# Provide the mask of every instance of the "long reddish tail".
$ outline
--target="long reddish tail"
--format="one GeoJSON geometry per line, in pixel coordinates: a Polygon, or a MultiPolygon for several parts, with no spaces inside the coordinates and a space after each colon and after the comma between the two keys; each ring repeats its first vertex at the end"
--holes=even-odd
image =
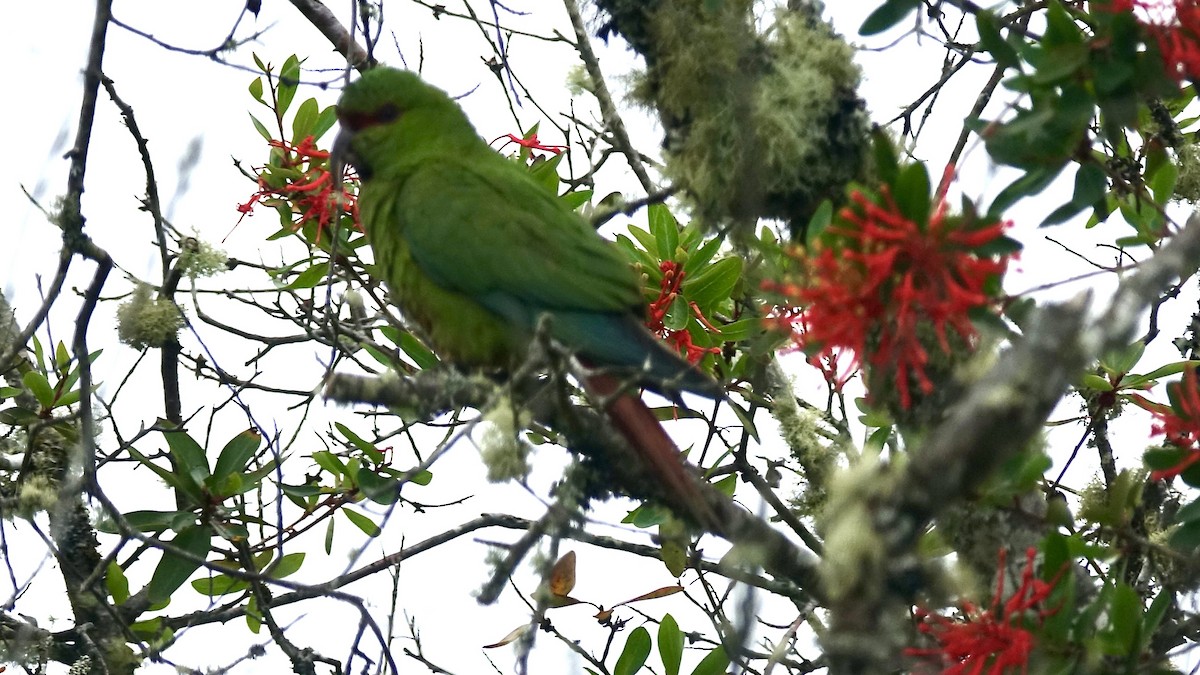
{"type": "Polygon", "coordinates": [[[614,375],[594,374],[587,378],[587,385],[592,394],[608,401],[606,411],[616,428],[643,460],[645,467],[663,487],[668,497],[675,502],[668,505],[686,509],[698,523],[710,529],[717,523],[712,508],[702,495],[696,480],[686,469],[679,450],[660,423],[652,410],[636,395],[621,391],[622,384],[614,375]]]}

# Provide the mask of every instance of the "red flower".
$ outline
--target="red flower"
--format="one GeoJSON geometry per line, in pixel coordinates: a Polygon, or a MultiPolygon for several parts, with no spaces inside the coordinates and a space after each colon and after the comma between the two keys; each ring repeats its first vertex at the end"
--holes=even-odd
{"type": "Polygon", "coordinates": [[[507,134],[499,137],[492,142],[502,139],[507,139],[505,146],[509,143],[514,143],[527,149],[547,151],[557,155],[567,149],[567,146],[559,145],[541,144],[536,132],[531,134],[526,138],[522,138],[512,134],[507,134]]]}
{"type": "Polygon", "coordinates": [[[1158,45],[1167,73],[1177,81],[1181,81],[1184,77],[1195,78],[1200,77],[1200,3],[1196,0],[1112,0],[1111,9],[1117,11],[1131,11],[1158,45]]]}
{"type": "Polygon", "coordinates": [[[918,331],[923,324],[931,325],[941,350],[949,353],[948,327],[969,341],[976,333],[966,314],[990,302],[986,285],[1005,271],[1009,256],[994,257],[977,254],[976,250],[1001,238],[1008,223],[998,222],[975,229],[961,228],[962,219],[947,219],[945,199],[939,198],[929,223],[921,225],[906,218],[885,185],[879,197],[871,198],[857,190],[850,195],[854,205],[841,211],[840,221],[825,232],[833,239],[815,247],[804,260],[806,283],[766,284],[802,308],[787,320],[800,329],[793,331],[793,339],[800,348],[816,348],[819,356],[827,356],[837,348],[853,350],[856,359],[875,367],[893,369],[902,407],[911,405],[910,375],[927,395],[934,388],[924,369],[930,359],[918,331]]]}
{"type": "Polygon", "coordinates": [[[1195,369],[1188,369],[1180,382],[1169,385],[1175,406],[1167,412],[1152,411],[1157,421],[1152,427],[1152,435],[1163,435],[1168,443],[1189,453],[1174,467],[1153,471],[1150,476],[1152,480],[1167,479],[1177,476],[1194,464],[1200,461],[1200,390],[1195,369]]]}
{"type": "MultiPolygon", "coordinates": [[[[281,151],[279,167],[268,172],[266,168],[259,169],[258,190],[246,203],[236,206],[243,218],[253,213],[254,206],[264,200],[273,198],[290,205],[293,212],[300,216],[293,222],[293,229],[298,230],[309,222],[316,222],[319,237],[339,213],[349,213],[358,224],[356,194],[341,186],[339,191],[335,192],[328,164],[329,152],[316,149],[314,137],[308,136],[297,145],[293,146],[283,141],[272,140],[268,143],[281,151]],[[269,185],[269,177],[297,174],[297,178],[288,178],[281,187],[274,188],[269,185]]],[[[352,174],[348,180],[357,181],[352,174]]]]}
{"type": "Polygon", "coordinates": [[[1023,625],[1031,618],[1039,622],[1057,609],[1037,609],[1051,593],[1059,577],[1047,582],[1034,578],[1034,560],[1037,549],[1029,548],[1026,554],[1026,563],[1020,585],[1003,605],[1006,551],[1000,550],[996,591],[990,608],[981,611],[969,601],[962,604],[963,619],[955,620],[918,609],[916,615],[921,621],[917,627],[919,632],[931,637],[939,645],[934,648],[908,648],[906,654],[934,661],[943,668],[941,675],[1002,675],[1012,669],[1027,673],[1029,657],[1036,643],[1036,636],[1023,625]]]}
{"type": "MultiPolygon", "coordinates": [[[[679,295],[681,285],[685,274],[680,265],[673,261],[663,261],[660,266],[663,276],[660,285],[660,292],[658,298],[648,305],[646,325],[662,339],[674,345],[676,350],[684,354],[690,363],[697,363],[708,353],[719,353],[720,349],[716,347],[703,348],[695,344],[688,329],[668,329],[665,325],[666,314],[679,295]]],[[[694,302],[688,302],[689,306],[693,314],[701,324],[711,332],[721,332],[707,320],[694,302]]]]}

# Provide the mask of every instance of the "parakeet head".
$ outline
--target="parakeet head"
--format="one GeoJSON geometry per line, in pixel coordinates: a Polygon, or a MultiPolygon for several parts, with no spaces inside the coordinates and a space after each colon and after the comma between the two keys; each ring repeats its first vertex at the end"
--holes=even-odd
{"type": "Polygon", "coordinates": [[[370,179],[375,173],[417,158],[423,152],[455,152],[461,150],[464,144],[474,145],[481,141],[460,107],[445,92],[425,83],[416,73],[385,67],[378,67],[364,74],[345,88],[338,104],[338,118],[341,130],[334,144],[334,165],[339,166],[339,161],[353,163],[363,179],[370,179]]]}

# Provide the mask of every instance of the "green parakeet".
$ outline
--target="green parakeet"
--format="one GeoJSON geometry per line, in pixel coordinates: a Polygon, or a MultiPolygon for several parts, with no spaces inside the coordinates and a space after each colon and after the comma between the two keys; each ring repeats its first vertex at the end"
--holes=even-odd
{"type": "Polygon", "coordinates": [[[359,214],[374,253],[377,268],[406,317],[418,324],[442,358],[464,366],[508,369],[520,363],[543,316],[549,315],[549,335],[589,365],[606,371],[586,383],[594,394],[607,398],[610,417],[679,504],[703,521],[703,501],[681,462],[676,448],[640,397],[620,394],[619,375],[670,394],[687,390],[717,397],[720,385],[661,344],[643,325],[644,306],[638,278],[623,257],[579,216],[534,181],[525,170],[496,153],[477,133],[455,100],[410,72],[380,67],[347,86],[337,106],[341,129],[333,154],[354,164],[360,177],[359,214]]]}

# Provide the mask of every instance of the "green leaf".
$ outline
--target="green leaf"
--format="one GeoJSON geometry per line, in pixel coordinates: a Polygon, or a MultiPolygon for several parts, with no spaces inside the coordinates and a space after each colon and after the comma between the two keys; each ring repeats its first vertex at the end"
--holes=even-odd
{"type": "Polygon", "coordinates": [[[54,409],[71,406],[78,402],[82,394],[81,390],[72,390],[58,396],[53,405],[54,409]]]}
{"type": "Polygon", "coordinates": [[[150,469],[178,493],[185,498],[185,503],[193,505],[199,505],[204,501],[199,483],[186,474],[179,474],[156,465],[148,458],[135,449],[131,447],[126,450],[137,460],[150,469]]]}
{"type": "Polygon", "coordinates": [[[1043,39],[1044,43],[1051,46],[1083,44],[1085,40],[1073,17],[1060,2],[1049,2],[1046,14],[1047,27],[1043,39]]]}
{"type": "Polygon", "coordinates": [[[1200,367],[1200,361],[1193,360],[1170,363],[1155,369],[1148,373],[1130,376],[1123,379],[1121,385],[1125,388],[1132,388],[1145,383],[1153,382],[1162,378],[1178,374],[1189,368],[1196,368],[1200,367]]]}
{"type": "Polygon", "coordinates": [[[232,475],[240,478],[241,486],[236,493],[221,493],[227,496],[238,494],[256,488],[263,478],[275,471],[277,460],[273,458],[254,471],[248,473],[232,475]]]}
{"type": "Polygon", "coordinates": [[[268,142],[273,140],[272,134],[266,127],[266,126],[251,114],[252,123],[260,135],[268,142]]]}
{"type": "Polygon", "coordinates": [[[893,186],[892,194],[901,212],[909,219],[921,227],[925,227],[929,220],[932,207],[930,189],[930,178],[923,162],[915,162],[902,167],[893,186]]]}
{"type": "Polygon", "coordinates": [[[54,393],[45,375],[35,370],[30,370],[23,375],[22,381],[25,386],[33,395],[43,409],[50,409],[54,401],[54,393]]]}
{"type": "Polygon", "coordinates": [[[680,667],[684,645],[684,636],[672,615],[666,614],[659,625],[658,636],[658,649],[663,665],[665,675],[678,675],[680,667]]]}
{"type": "Polygon", "coordinates": [[[270,578],[279,579],[285,578],[297,572],[301,568],[307,553],[301,552],[287,554],[280,558],[276,564],[270,567],[269,572],[270,578]]]}
{"type": "Polygon", "coordinates": [[[1135,643],[1140,641],[1141,613],[1141,602],[1135,590],[1126,583],[1118,583],[1113,594],[1109,616],[1111,628],[1111,636],[1115,643],[1113,646],[1115,654],[1128,654],[1135,643]]]}
{"type": "Polygon", "coordinates": [[[397,471],[393,469],[385,469],[385,471],[390,473],[396,477],[404,477],[404,483],[412,483],[424,486],[429,485],[434,475],[428,470],[419,470],[415,471],[411,469],[404,471],[397,471]]]}
{"type": "Polygon", "coordinates": [[[871,36],[882,32],[897,24],[920,6],[919,0],[886,0],[882,5],[878,7],[871,13],[860,27],[858,32],[862,36],[871,36]]]}
{"type": "Polygon", "coordinates": [[[1019,200],[1038,194],[1048,187],[1058,176],[1067,164],[1063,163],[1053,167],[1037,167],[1029,169],[1025,174],[1003,189],[989,207],[988,214],[996,218],[1019,200]]]}
{"type": "Polygon", "coordinates": [[[191,583],[192,588],[200,594],[211,597],[215,597],[243,591],[249,587],[249,582],[223,574],[212,574],[211,576],[194,580],[191,583]]]}
{"type": "Polygon", "coordinates": [[[1168,540],[1171,547],[1186,555],[1192,555],[1200,545],[1200,521],[1191,521],[1182,525],[1171,533],[1168,540]]]}
{"type": "Polygon", "coordinates": [[[640,626],[631,632],[621,653],[618,658],[613,670],[613,675],[633,675],[642,669],[650,653],[652,644],[649,633],[644,626],[640,626]]]}
{"type": "Polygon", "coordinates": [[[64,342],[59,341],[55,350],[53,364],[55,371],[62,372],[66,370],[71,360],[70,355],[64,342]]]}
{"type": "Polygon", "coordinates": [[[276,112],[281,118],[290,106],[298,89],[300,74],[300,63],[296,55],[291,55],[285,61],[280,70],[278,79],[276,112]]]}
{"type": "Polygon", "coordinates": [[[1141,643],[1137,647],[1137,652],[1142,652],[1149,648],[1157,630],[1163,618],[1174,602],[1174,592],[1170,590],[1161,590],[1144,614],[1141,635],[1141,643]]]}
{"type": "Polygon", "coordinates": [[[384,455],[372,444],[364,440],[342,423],[335,422],[335,427],[353,446],[361,451],[371,459],[371,461],[378,463],[383,461],[384,455]]]}
{"type": "Polygon", "coordinates": [[[1043,58],[1039,59],[1038,67],[1031,79],[1034,83],[1046,85],[1072,79],[1078,76],[1079,72],[1087,66],[1090,53],[1088,46],[1082,43],[1076,44],[1072,43],[1046,47],[1043,58]]]}
{"type": "Polygon", "coordinates": [[[109,563],[106,569],[105,581],[106,587],[115,604],[120,604],[126,601],[130,597],[128,580],[119,564],[114,561],[109,563]]]}
{"type": "Polygon", "coordinates": [[[1082,386],[1088,389],[1104,392],[1113,390],[1113,386],[1110,381],[1093,373],[1085,373],[1081,379],[1082,386]]]}
{"type": "Polygon", "coordinates": [[[261,76],[251,82],[249,86],[249,93],[258,102],[263,103],[263,95],[264,87],[261,76]]]}
{"type": "Polygon", "coordinates": [[[730,475],[719,480],[713,484],[713,487],[726,496],[732,498],[734,495],[736,490],[737,482],[736,476],[730,475]]]}
{"type": "Polygon", "coordinates": [[[1108,185],[1108,180],[1104,169],[1097,164],[1091,162],[1082,165],[1076,173],[1072,203],[1082,209],[1094,205],[1104,198],[1108,185]]]}
{"type": "Polygon", "coordinates": [[[761,333],[763,329],[761,321],[757,318],[752,318],[748,319],[743,319],[719,326],[720,330],[720,338],[722,341],[737,342],[748,339],[761,333]]]}
{"type": "Polygon", "coordinates": [[[440,362],[438,358],[434,353],[412,334],[408,332],[403,332],[398,336],[399,338],[397,345],[416,365],[422,369],[426,369],[434,367],[440,362]]]}
{"type": "Polygon", "coordinates": [[[714,237],[704,243],[694,251],[690,252],[684,264],[684,271],[685,277],[692,276],[701,270],[713,257],[719,249],[722,242],[720,238],[714,237]]]}
{"type": "Polygon", "coordinates": [[[355,479],[360,491],[370,500],[381,505],[389,505],[395,503],[399,497],[399,480],[384,478],[366,467],[361,467],[357,473],[355,479]]]}
{"type": "Polygon", "coordinates": [[[560,200],[571,210],[573,211],[585,204],[592,198],[593,190],[584,189],[568,192],[560,196],[560,200]]]}
{"type": "Polygon", "coordinates": [[[883,426],[872,432],[864,445],[864,452],[871,453],[877,453],[882,451],[891,435],[892,430],[890,426],[883,426]]]}
{"type": "Polygon", "coordinates": [[[304,498],[321,494],[322,490],[320,486],[311,484],[291,485],[280,483],[279,486],[282,492],[287,495],[304,498]]]}
{"type": "Polygon", "coordinates": [[[730,661],[723,647],[718,646],[701,660],[697,667],[692,671],[691,675],[724,675],[730,665],[730,661]]]}
{"type": "MultiPolygon", "coordinates": [[[[642,248],[641,248],[628,236],[622,234],[617,236],[615,242],[620,249],[624,251],[630,261],[641,266],[646,271],[658,271],[658,265],[654,259],[642,248]]],[[[636,228],[631,227],[629,231],[634,231],[636,228]]]]}
{"type": "Polygon", "coordinates": [[[1181,508],[1175,515],[1174,522],[1180,523],[1184,523],[1195,520],[1200,520],[1200,498],[1181,508]]]}
{"type": "Polygon", "coordinates": [[[302,102],[295,114],[292,125],[293,131],[293,144],[298,144],[308,136],[312,136],[319,112],[319,107],[315,98],[310,98],[302,102]]]}
{"type": "Polygon", "coordinates": [[[44,372],[48,370],[45,361],[45,357],[44,348],[35,335],[32,339],[36,365],[38,370],[44,372]]]}
{"type": "Polygon", "coordinates": [[[1123,375],[1132,371],[1141,358],[1145,350],[1145,344],[1139,340],[1122,349],[1114,350],[1104,355],[1100,362],[1101,367],[1108,372],[1115,375],[1123,375]]]}
{"type": "Polygon", "coordinates": [[[828,227],[832,221],[833,213],[833,206],[830,200],[827,199],[822,201],[818,208],[814,213],[805,230],[805,244],[810,247],[814,244],[820,236],[828,227]]]}
{"type": "Polygon", "coordinates": [[[718,303],[728,299],[740,277],[743,263],[742,259],[737,257],[727,257],[716,261],[694,277],[684,279],[681,289],[688,300],[695,303],[705,312],[709,311],[718,303]]]}
{"type": "Polygon", "coordinates": [[[195,513],[188,511],[167,511],[139,510],[124,514],[125,521],[134,529],[141,532],[158,532],[170,529],[176,529],[176,525],[185,515],[192,525],[195,521],[195,513]]]}
{"type": "Polygon", "coordinates": [[[324,136],[332,127],[336,120],[336,115],[337,111],[336,106],[328,106],[321,111],[309,133],[317,140],[324,136]]]}
{"type": "Polygon", "coordinates": [[[342,509],[341,512],[357,527],[370,537],[377,537],[381,532],[381,528],[366,516],[350,509],[342,509]]]}
{"type": "Polygon", "coordinates": [[[329,268],[327,264],[318,263],[311,266],[306,269],[290,281],[285,288],[294,290],[299,289],[306,289],[313,288],[321,284],[329,274],[329,268]]]}
{"type": "Polygon", "coordinates": [[[659,259],[663,261],[674,261],[676,248],[678,247],[678,224],[666,205],[659,203],[650,205],[647,209],[649,229],[654,238],[656,249],[650,249],[656,251],[659,259]]]}
{"type": "MultiPolygon", "coordinates": [[[[80,369],[77,365],[75,368],[72,368],[61,388],[68,389],[74,387],[80,375],[80,369]]],[[[99,349],[88,355],[88,364],[94,364],[98,358],[103,353],[104,349],[99,349]]],[[[57,405],[62,405],[61,402],[57,405]]]]}
{"type": "MultiPolygon", "coordinates": [[[[629,233],[637,241],[641,248],[648,252],[657,250],[657,244],[654,236],[646,230],[636,226],[630,225],[627,229],[629,233]]],[[[652,266],[657,267],[657,265],[652,266]]]]}
{"type": "Polygon", "coordinates": [[[1001,37],[999,21],[993,12],[986,10],[981,10],[976,13],[976,23],[982,48],[990,54],[996,60],[997,64],[1005,68],[1015,67],[1019,65],[1019,58],[1014,48],[1001,37]]]}
{"type": "Polygon", "coordinates": [[[205,449],[201,446],[184,431],[179,429],[171,429],[174,425],[165,420],[160,420],[159,425],[169,428],[162,432],[177,467],[198,484],[203,483],[210,473],[205,449]]]}
{"type": "Polygon", "coordinates": [[[730,403],[729,407],[736,415],[747,433],[750,434],[751,438],[758,442],[760,438],[750,413],[739,405],[730,403]]]}
{"type": "MultiPolygon", "coordinates": [[[[560,179],[556,169],[565,155],[559,154],[546,159],[535,159],[529,170],[530,176],[550,194],[557,196],[560,179]]],[[[528,156],[528,150],[522,147],[522,155],[528,156]]]]}
{"type": "Polygon", "coordinates": [[[1179,174],[1179,170],[1175,163],[1167,161],[1163,163],[1154,171],[1147,176],[1147,185],[1152,191],[1155,203],[1161,207],[1165,206],[1174,195],[1175,189],[1179,174]]]}
{"type": "MultiPolygon", "coordinates": [[[[201,563],[185,559],[164,549],[162,559],[156,568],[147,588],[150,602],[167,601],[176,590],[200,567],[201,563]]],[[[170,543],[174,547],[202,559],[206,557],[209,550],[212,531],[208,525],[194,525],[183,529],[170,543]]]]}
{"type": "Polygon", "coordinates": [[[262,442],[262,436],[253,429],[247,429],[230,440],[221,451],[213,470],[213,478],[219,481],[234,473],[240,473],[244,472],[249,462],[253,458],[262,442]]]}
{"type": "Polygon", "coordinates": [[[247,601],[245,617],[248,629],[254,634],[258,634],[261,630],[262,620],[261,614],[257,608],[257,595],[251,594],[247,601]]]}
{"type": "Polygon", "coordinates": [[[1146,450],[1143,455],[1143,461],[1146,466],[1153,470],[1166,470],[1176,466],[1183,460],[1190,451],[1185,450],[1173,447],[1155,448],[1146,450]]]}
{"type": "Polygon", "coordinates": [[[687,326],[691,317],[691,309],[683,295],[676,295],[673,300],[664,318],[664,327],[670,330],[682,330],[687,326]]]}
{"type": "Polygon", "coordinates": [[[327,451],[316,451],[312,453],[312,459],[322,468],[335,476],[343,476],[346,472],[346,467],[340,458],[327,451]]]}

